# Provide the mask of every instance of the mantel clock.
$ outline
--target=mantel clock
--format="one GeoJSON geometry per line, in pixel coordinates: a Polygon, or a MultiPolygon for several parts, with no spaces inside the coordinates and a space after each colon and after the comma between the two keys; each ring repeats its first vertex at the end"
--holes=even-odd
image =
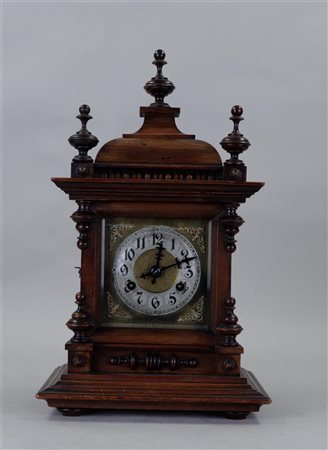
{"type": "Polygon", "coordinates": [[[236,248],[235,236],[244,222],[237,212],[239,206],[262,187],[263,183],[246,181],[246,167],[239,157],[251,145],[238,128],[244,112],[239,105],[231,109],[233,129],[219,144],[231,155],[224,163],[213,146],[179,130],[174,122],[180,112],[179,108],[169,106],[164,100],[176,88],[162,73],[166,54],[158,49],[154,55],[157,74],[145,84],[145,90],[154,97],[154,103],[139,109],[144,122],[138,131],[110,141],[101,147],[94,161],[87,153],[99,143],[86,126],[91,117],[88,105],[81,105],[77,118],[83,123],[81,129],[68,140],[78,153],[71,162],[71,178],[52,178],[53,182],[78,204],[72,216],[79,234],[77,244],[81,252],[80,289],[76,296],[77,307],[66,324],[74,334],[66,344],[69,362],[55,370],[36,396],[66,415],[77,415],[97,409],[187,410],[220,412],[231,418],[241,419],[271,401],[252,373],[240,367],[240,358],[244,348],[235,340],[242,329],[234,312],[235,300],[231,295],[231,257],[236,248]]]}

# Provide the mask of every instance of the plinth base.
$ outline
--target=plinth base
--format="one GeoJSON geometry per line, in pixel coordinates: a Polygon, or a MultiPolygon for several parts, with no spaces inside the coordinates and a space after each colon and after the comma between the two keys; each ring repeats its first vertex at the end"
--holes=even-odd
{"type": "Polygon", "coordinates": [[[36,395],[37,398],[47,400],[48,406],[57,408],[63,415],[72,416],[88,413],[95,409],[114,409],[196,411],[211,411],[223,413],[227,418],[236,419],[244,419],[248,413],[258,411],[262,404],[271,404],[271,400],[252,373],[242,368],[240,376],[230,376],[196,375],[190,376],[179,374],[166,375],[156,374],[117,373],[113,374],[67,374],[67,364],[56,368],[47,381],[36,395]]]}

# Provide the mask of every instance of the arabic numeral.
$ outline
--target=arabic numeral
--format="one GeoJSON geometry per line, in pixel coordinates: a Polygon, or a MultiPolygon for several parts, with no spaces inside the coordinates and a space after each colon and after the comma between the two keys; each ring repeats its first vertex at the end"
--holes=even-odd
{"type": "Polygon", "coordinates": [[[161,241],[162,239],[163,238],[161,233],[153,233],[152,236],[153,241],[153,245],[155,245],[161,241]]]}
{"type": "Polygon", "coordinates": [[[181,251],[181,255],[182,255],[185,261],[184,261],[186,264],[185,268],[189,268],[191,267],[188,259],[189,251],[186,249],[182,249],[181,251]]]}
{"type": "Polygon", "coordinates": [[[185,278],[191,278],[193,275],[193,271],[190,269],[188,269],[188,270],[184,275],[185,278]]]}
{"type": "Polygon", "coordinates": [[[145,237],[138,237],[137,240],[137,249],[144,249],[145,247],[145,237]]]}
{"type": "Polygon", "coordinates": [[[177,301],[177,299],[174,294],[176,293],[171,294],[169,297],[169,301],[167,302],[171,305],[175,305],[177,301]]]}
{"type": "Polygon", "coordinates": [[[152,298],[151,302],[151,306],[155,309],[156,309],[160,306],[160,302],[158,298],[158,296],[157,298],[156,296],[152,298]]]}
{"type": "Polygon", "coordinates": [[[143,294],[143,292],[142,291],[138,291],[136,292],[137,302],[138,304],[142,304],[143,303],[143,299],[141,299],[141,298],[143,294]]]}
{"type": "Polygon", "coordinates": [[[174,250],[175,248],[175,240],[176,239],[172,238],[171,243],[171,250],[174,250]]]}
{"type": "Polygon", "coordinates": [[[131,248],[127,249],[125,249],[125,261],[129,260],[132,261],[134,259],[135,255],[135,251],[131,248]]]}
{"type": "Polygon", "coordinates": [[[119,269],[122,275],[123,276],[127,276],[128,272],[128,268],[126,264],[124,264],[119,268],[121,269],[119,269]]]}

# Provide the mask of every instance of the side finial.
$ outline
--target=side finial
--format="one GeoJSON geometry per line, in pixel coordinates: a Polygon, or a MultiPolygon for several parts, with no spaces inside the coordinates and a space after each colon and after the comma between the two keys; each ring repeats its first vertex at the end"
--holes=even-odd
{"type": "Polygon", "coordinates": [[[175,88],[174,84],[167,78],[163,76],[162,70],[163,66],[168,63],[165,60],[165,53],[162,49],[155,50],[153,63],[157,68],[157,72],[156,76],[151,78],[145,85],[144,88],[147,93],[155,97],[155,102],[149,106],[168,106],[168,104],[164,102],[164,97],[172,93],[175,88]]]}
{"type": "Polygon", "coordinates": [[[81,162],[92,161],[92,158],[86,153],[91,149],[97,145],[99,141],[98,141],[97,137],[93,135],[87,128],[87,122],[93,117],[89,115],[90,111],[90,107],[87,105],[81,105],[79,109],[80,114],[76,116],[81,122],[82,125],[80,130],[75,133],[74,135],[70,136],[68,140],[71,145],[78,150],[79,154],[73,158],[73,162],[81,162]]]}
{"type": "Polygon", "coordinates": [[[224,178],[233,181],[246,181],[246,167],[242,160],[239,159],[239,155],[249,147],[250,143],[246,137],[240,132],[239,127],[240,122],[245,119],[242,117],[243,109],[239,104],[232,107],[230,120],[232,120],[234,125],[232,132],[227,135],[220,143],[223,149],[230,153],[230,158],[224,162],[224,178]]]}

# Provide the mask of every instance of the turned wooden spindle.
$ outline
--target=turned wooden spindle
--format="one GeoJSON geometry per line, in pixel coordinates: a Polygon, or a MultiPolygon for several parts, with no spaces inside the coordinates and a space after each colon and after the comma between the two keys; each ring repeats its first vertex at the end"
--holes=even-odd
{"type": "Polygon", "coordinates": [[[223,321],[218,329],[222,334],[222,338],[220,344],[224,346],[231,347],[237,346],[239,344],[236,340],[236,336],[241,333],[243,329],[238,323],[238,317],[234,313],[235,306],[236,302],[233,297],[230,297],[225,300],[224,305],[224,314],[223,321]]]}
{"type": "Polygon", "coordinates": [[[69,340],[74,343],[80,343],[89,342],[89,338],[86,334],[87,330],[91,328],[91,325],[88,316],[84,310],[85,304],[85,296],[80,292],[78,292],[75,297],[76,299],[75,303],[77,304],[77,308],[75,312],[74,311],[71,318],[66,324],[68,328],[74,332],[74,336],[69,340]]]}
{"type": "Polygon", "coordinates": [[[223,211],[221,212],[219,220],[220,220],[220,226],[222,230],[223,234],[225,248],[228,253],[233,253],[236,249],[236,242],[235,236],[239,231],[239,229],[244,222],[244,220],[237,214],[237,210],[240,204],[231,203],[226,205],[223,211]]]}

